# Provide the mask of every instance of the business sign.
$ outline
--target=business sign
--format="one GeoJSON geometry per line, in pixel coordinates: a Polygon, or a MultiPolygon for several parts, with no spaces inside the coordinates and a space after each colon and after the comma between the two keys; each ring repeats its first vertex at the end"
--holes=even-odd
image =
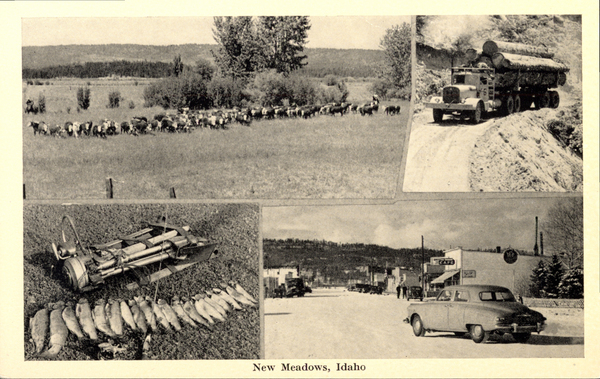
{"type": "Polygon", "coordinates": [[[518,255],[517,251],[514,250],[514,249],[508,248],[510,249],[506,249],[503,254],[503,257],[506,263],[511,264],[515,263],[517,261],[518,255]]]}
{"type": "Polygon", "coordinates": [[[439,257],[431,257],[430,260],[430,264],[433,265],[453,265],[455,264],[455,260],[453,258],[439,257]]]}
{"type": "Polygon", "coordinates": [[[463,270],[462,275],[463,278],[476,278],[476,270],[463,270]]]}

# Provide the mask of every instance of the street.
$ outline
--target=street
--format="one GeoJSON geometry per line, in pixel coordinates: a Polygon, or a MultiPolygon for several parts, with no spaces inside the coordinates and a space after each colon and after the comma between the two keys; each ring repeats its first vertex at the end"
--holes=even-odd
{"type": "Polygon", "coordinates": [[[342,288],[332,289],[315,289],[303,298],[265,299],[265,359],[303,359],[310,358],[333,359],[462,358],[571,358],[584,356],[584,314],[582,309],[534,308],[547,318],[547,329],[538,335],[534,334],[526,344],[515,343],[510,337],[492,338],[486,343],[476,344],[468,336],[458,337],[451,333],[428,333],[423,337],[414,336],[411,326],[403,322],[409,302],[405,300],[398,300],[395,295],[373,295],[349,292],[342,288]]]}

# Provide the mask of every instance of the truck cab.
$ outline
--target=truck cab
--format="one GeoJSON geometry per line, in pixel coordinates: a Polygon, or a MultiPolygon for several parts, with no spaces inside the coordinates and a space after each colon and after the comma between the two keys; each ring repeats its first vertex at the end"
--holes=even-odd
{"type": "Polygon", "coordinates": [[[442,96],[435,96],[425,103],[425,106],[433,109],[434,122],[441,122],[444,114],[454,114],[463,117],[469,117],[473,123],[479,123],[484,113],[494,110],[499,106],[498,102],[494,98],[495,92],[494,83],[495,70],[490,68],[468,67],[455,67],[451,69],[451,84],[443,88],[442,96]]]}

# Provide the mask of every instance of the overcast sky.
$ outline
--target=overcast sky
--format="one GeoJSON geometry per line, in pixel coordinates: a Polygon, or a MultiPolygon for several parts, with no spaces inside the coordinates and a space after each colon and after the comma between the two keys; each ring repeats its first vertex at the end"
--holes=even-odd
{"type": "MultiPolygon", "coordinates": [[[[164,45],[193,43],[204,44],[215,44],[212,33],[213,17],[146,17],[139,18],[24,18],[22,22],[22,45],[27,46],[82,44],[131,44],[164,45]]],[[[307,48],[344,48],[378,49],[380,40],[386,30],[394,25],[400,25],[404,22],[410,23],[410,16],[343,16],[338,17],[310,17],[312,27],[309,31],[307,48]]]]}
{"type": "Polygon", "coordinates": [[[546,220],[548,210],[560,198],[533,198],[529,199],[500,199],[425,201],[401,201],[389,206],[370,205],[366,206],[316,206],[294,207],[263,207],[263,237],[273,239],[295,238],[324,240],[336,242],[377,244],[394,248],[413,248],[421,246],[421,235],[423,235],[426,247],[442,249],[459,246],[466,248],[481,248],[510,247],[526,250],[533,250],[535,239],[535,216],[538,216],[540,225],[546,220]]]}

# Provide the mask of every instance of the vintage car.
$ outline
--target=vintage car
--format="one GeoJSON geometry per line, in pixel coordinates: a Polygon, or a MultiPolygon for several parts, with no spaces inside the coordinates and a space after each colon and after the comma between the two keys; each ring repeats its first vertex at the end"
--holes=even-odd
{"type": "Polygon", "coordinates": [[[418,286],[410,286],[412,287],[408,287],[406,296],[408,301],[409,300],[414,299],[418,299],[421,301],[423,301],[424,294],[423,293],[422,287],[418,286]]]}
{"type": "Polygon", "coordinates": [[[412,326],[414,334],[419,337],[425,335],[426,331],[433,332],[454,332],[455,335],[462,336],[469,333],[475,343],[485,342],[491,334],[499,334],[510,333],[517,342],[526,342],[534,331],[538,333],[544,330],[546,318],[540,313],[530,309],[516,300],[510,290],[504,287],[488,285],[458,285],[447,287],[441,290],[435,300],[418,303],[411,303],[408,307],[408,316],[404,321],[412,326]]]}

